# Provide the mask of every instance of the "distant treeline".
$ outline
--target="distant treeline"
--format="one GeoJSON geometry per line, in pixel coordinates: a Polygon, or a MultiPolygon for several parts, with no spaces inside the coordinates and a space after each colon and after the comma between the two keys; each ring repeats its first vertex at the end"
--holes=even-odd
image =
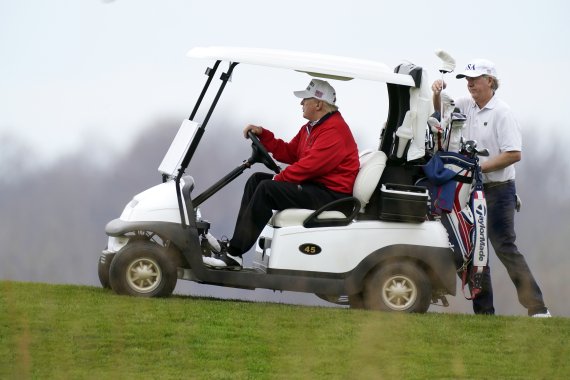
{"type": "MultiPolygon", "coordinates": [[[[160,182],[160,176],[157,169],[179,125],[177,121],[163,120],[153,124],[132,143],[127,151],[105,158],[105,165],[95,161],[103,153],[94,151],[88,144],[78,153],[61,158],[51,166],[38,170],[32,150],[15,140],[0,139],[3,144],[1,157],[4,178],[0,184],[0,279],[55,283],[97,284],[96,261],[107,240],[104,229],[107,222],[119,216],[125,204],[137,193],[160,182]]],[[[570,261],[567,238],[570,230],[570,171],[565,160],[560,159],[561,144],[554,141],[547,151],[528,140],[523,153],[523,159],[517,166],[517,189],[523,200],[523,209],[516,217],[519,247],[526,257],[545,294],[547,301],[556,314],[570,316],[570,305],[566,302],[570,291],[570,284],[566,279],[570,261]]],[[[251,154],[249,144],[241,136],[239,130],[229,133],[221,127],[207,132],[188,171],[197,181],[196,193],[200,192],[237,166],[251,154]]],[[[212,232],[218,236],[231,233],[239,205],[244,182],[253,170],[266,170],[263,166],[257,165],[202,206],[202,214],[212,222],[212,232]]],[[[502,266],[493,254],[492,264],[498,311],[503,314],[520,314],[522,309],[518,304],[514,288],[502,266]]],[[[454,302],[466,305],[459,293],[454,302]]]]}

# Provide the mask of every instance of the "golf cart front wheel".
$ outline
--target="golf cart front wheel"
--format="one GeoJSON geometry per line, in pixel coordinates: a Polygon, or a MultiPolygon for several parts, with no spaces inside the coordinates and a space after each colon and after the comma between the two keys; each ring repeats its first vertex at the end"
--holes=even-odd
{"type": "Polygon", "coordinates": [[[111,287],[109,277],[109,273],[112,260],[113,260],[114,254],[104,254],[99,257],[98,264],[98,276],[101,284],[103,288],[110,289],[111,287]]]}
{"type": "Polygon", "coordinates": [[[150,241],[135,241],[126,245],[117,253],[112,261],[109,274],[110,284],[113,290],[118,294],[145,297],[165,297],[171,295],[175,287],[177,279],[177,270],[176,265],[166,253],[166,249],[150,241]]]}
{"type": "Polygon", "coordinates": [[[367,279],[364,290],[364,305],[366,309],[412,313],[424,313],[428,310],[431,300],[431,285],[428,277],[424,270],[410,262],[403,262],[399,263],[390,263],[381,266],[372,273],[367,279]]]}

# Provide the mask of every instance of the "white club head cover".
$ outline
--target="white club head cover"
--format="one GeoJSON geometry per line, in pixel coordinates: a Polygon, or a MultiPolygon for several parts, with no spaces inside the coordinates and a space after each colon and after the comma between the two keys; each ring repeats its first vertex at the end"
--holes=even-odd
{"type": "Polygon", "coordinates": [[[455,70],[456,64],[455,59],[448,53],[443,50],[436,50],[435,54],[442,60],[441,65],[439,71],[443,73],[449,73],[455,70]]]}
{"type": "Polygon", "coordinates": [[[439,122],[435,117],[430,117],[427,122],[430,128],[433,133],[442,133],[443,131],[439,122]]]}
{"type": "Polygon", "coordinates": [[[455,106],[454,100],[447,94],[448,93],[443,92],[441,94],[441,101],[445,108],[446,107],[451,106],[455,106]]]}
{"type": "Polygon", "coordinates": [[[451,114],[451,127],[454,129],[462,129],[466,121],[466,117],[464,114],[455,112],[451,114]]]}

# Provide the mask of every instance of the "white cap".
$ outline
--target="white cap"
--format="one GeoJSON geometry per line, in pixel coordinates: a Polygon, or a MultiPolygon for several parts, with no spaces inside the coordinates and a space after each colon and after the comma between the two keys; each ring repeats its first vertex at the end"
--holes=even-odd
{"type": "Polygon", "coordinates": [[[310,98],[315,98],[326,102],[332,105],[335,105],[336,99],[336,93],[333,87],[327,82],[322,80],[316,79],[312,79],[306,89],[301,91],[294,91],[294,96],[305,99],[310,98]]]}
{"type": "Polygon", "coordinates": [[[468,77],[475,78],[484,75],[488,75],[497,78],[497,72],[494,63],[488,60],[484,59],[474,59],[468,63],[465,68],[464,71],[456,76],[457,79],[468,77]]]}

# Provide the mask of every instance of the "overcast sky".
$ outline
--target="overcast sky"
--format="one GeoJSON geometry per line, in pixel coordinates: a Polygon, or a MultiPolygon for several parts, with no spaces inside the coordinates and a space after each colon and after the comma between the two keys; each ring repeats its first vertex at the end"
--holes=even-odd
{"type": "MultiPolygon", "coordinates": [[[[431,81],[439,77],[436,49],[445,49],[456,58],[459,71],[472,57],[485,57],[495,62],[502,82],[498,93],[516,112],[526,136],[533,136],[532,131],[536,126],[545,141],[565,139],[570,141],[566,100],[570,82],[567,67],[570,62],[569,23],[570,6],[568,1],[486,1],[433,0],[383,1],[319,1],[291,0],[279,2],[268,1],[116,0],[0,0],[0,136],[8,134],[22,137],[44,158],[57,157],[82,148],[87,142],[97,149],[109,148],[117,151],[156,119],[167,117],[187,118],[205,77],[203,73],[207,62],[195,62],[184,55],[193,46],[224,45],[298,50],[376,60],[393,67],[406,59],[427,69],[431,81]]],[[[309,78],[304,74],[262,70],[260,75],[250,68],[239,68],[235,74],[235,87],[220,106],[237,125],[231,127],[239,134],[245,120],[265,125],[286,135],[303,122],[298,101],[289,92],[305,87],[309,78]],[[245,100],[245,105],[235,105],[234,100],[245,100]]],[[[341,109],[355,130],[369,124],[359,114],[371,111],[380,126],[386,116],[385,105],[378,104],[374,90],[384,95],[384,88],[335,82],[341,109]]],[[[449,92],[455,97],[465,94],[465,81],[449,76],[449,92]]],[[[369,143],[368,131],[357,131],[359,146],[369,143]]],[[[369,128],[375,137],[379,131],[369,128]]],[[[527,138],[526,144],[536,140],[527,138]]]]}

